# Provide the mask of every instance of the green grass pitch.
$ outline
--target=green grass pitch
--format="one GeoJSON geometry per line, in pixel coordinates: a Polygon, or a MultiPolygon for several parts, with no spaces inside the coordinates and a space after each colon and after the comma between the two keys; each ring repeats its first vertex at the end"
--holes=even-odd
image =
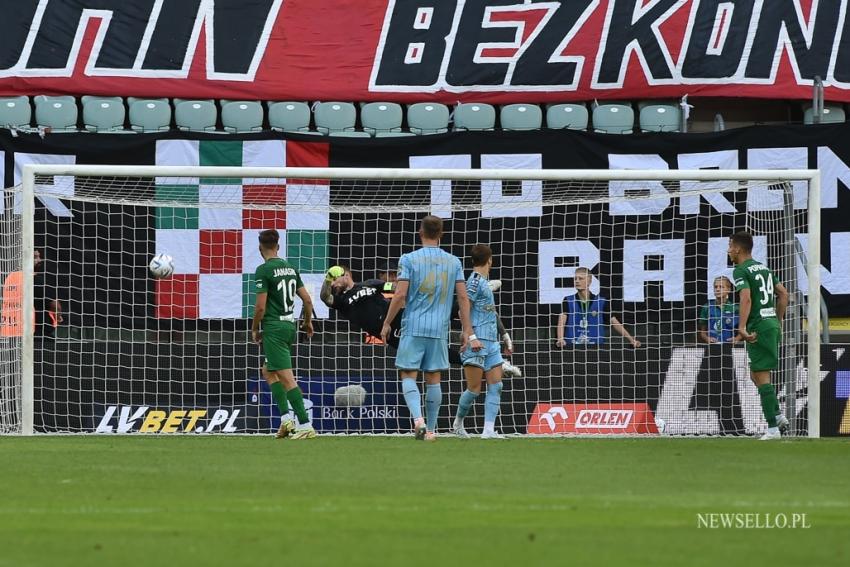
{"type": "Polygon", "coordinates": [[[500,441],[462,440],[444,437],[431,444],[404,438],[321,438],[310,441],[277,441],[268,437],[89,437],[0,438],[0,567],[201,565],[394,566],[600,565],[719,566],[850,565],[850,444],[845,440],[799,440],[764,443],[748,439],[518,439],[500,441]],[[699,513],[806,514],[808,529],[712,529],[699,526],[699,513]]]}

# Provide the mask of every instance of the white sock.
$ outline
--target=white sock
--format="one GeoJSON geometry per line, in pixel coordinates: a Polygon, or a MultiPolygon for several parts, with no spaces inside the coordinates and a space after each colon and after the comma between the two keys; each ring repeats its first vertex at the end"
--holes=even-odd
{"type": "Polygon", "coordinates": [[[768,429],[768,433],[773,434],[775,434],[779,432],[779,428],[777,427],[769,427],[768,429]]]}
{"type": "Polygon", "coordinates": [[[485,422],[484,425],[483,432],[486,433],[493,433],[495,429],[495,422],[485,422]]]}

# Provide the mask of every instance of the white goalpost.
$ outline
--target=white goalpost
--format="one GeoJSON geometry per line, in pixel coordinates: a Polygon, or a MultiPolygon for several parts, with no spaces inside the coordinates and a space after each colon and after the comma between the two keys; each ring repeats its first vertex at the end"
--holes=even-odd
{"type": "MultiPolygon", "coordinates": [[[[272,227],[281,233],[281,255],[297,266],[314,303],[317,333],[310,341],[300,332],[293,350],[294,367],[319,434],[405,434],[411,426],[394,365],[395,350],[376,341],[319,298],[325,271],[334,264],[349,267],[355,282],[393,277],[399,257],[418,248],[417,223],[427,213],[444,218],[442,247],[462,260],[467,277],[472,269],[468,251],[476,243],[488,244],[494,252],[495,309],[512,339],[513,351],[504,355],[518,372],[505,378],[498,429],[513,435],[758,435],[766,428],[743,345],[727,340],[738,319],[726,247],[730,235],[742,230],[754,235],[753,258],[769,266],[789,291],[790,301],[783,324],[779,367],[770,375],[793,436],[819,437],[821,313],[820,268],[820,173],[814,170],[501,170],[25,165],[21,185],[8,191],[0,217],[0,282],[3,290],[0,326],[0,434],[69,433],[273,433],[280,418],[260,374],[262,350],[250,342],[254,271],[261,262],[256,235],[272,227]],[[147,264],[159,252],[175,258],[175,275],[155,280],[147,264]]],[[[438,431],[446,432],[464,386],[461,367],[454,364],[443,376],[443,400],[438,431]]],[[[468,430],[479,430],[484,418],[480,403],[467,418],[468,430]]],[[[458,346],[459,322],[454,321],[449,339],[453,349],[458,346]]]]}

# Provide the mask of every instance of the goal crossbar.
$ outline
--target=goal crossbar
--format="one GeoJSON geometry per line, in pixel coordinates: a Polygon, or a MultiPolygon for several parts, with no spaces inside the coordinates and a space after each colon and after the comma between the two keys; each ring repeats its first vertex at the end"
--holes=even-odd
{"type": "Polygon", "coordinates": [[[238,177],[320,179],[420,180],[427,179],[454,180],[530,180],[553,181],[565,180],[600,181],[729,181],[744,180],[775,182],[813,180],[819,176],[819,170],[793,169],[783,170],[625,170],[583,169],[570,170],[560,169],[464,169],[338,168],[274,167],[159,166],[28,164],[23,169],[37,175],[59,176],[174,177],[238,177]]]}

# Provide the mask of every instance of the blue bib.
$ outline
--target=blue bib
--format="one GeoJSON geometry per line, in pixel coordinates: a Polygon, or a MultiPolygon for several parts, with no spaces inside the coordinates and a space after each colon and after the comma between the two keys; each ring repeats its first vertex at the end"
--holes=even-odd
{"type": "Polygon", "coordinates": [[[571,344],[604,344],[606,336],[605,310],[607,302],[605,298],[597,296],[586,302],[581,302],[575,294],[564,299],[567,309],[567,317],[565,333],[565,341],[571,344]]]}
{"type": "Polygon", "coordinates": [[[721,342],[728,342],[736,335],[739,319],[738,309],[736,304],[725,303],[722,307],[718,305],[715,300],[710,300],[707,305],[707,324],[709,336],[721,342]]]}

